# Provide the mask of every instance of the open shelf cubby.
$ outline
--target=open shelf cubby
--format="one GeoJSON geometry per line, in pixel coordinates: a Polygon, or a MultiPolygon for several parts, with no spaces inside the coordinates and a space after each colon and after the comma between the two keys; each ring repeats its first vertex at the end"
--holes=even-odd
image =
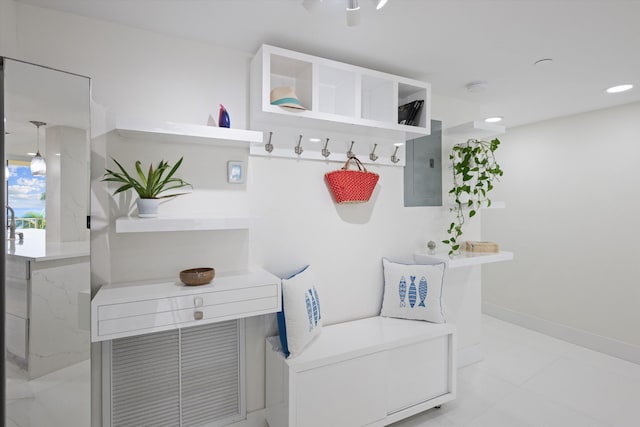
{"type": "Polygon", "coordinates": [[[319,73],[318,77],[319,91],[319,106],[318,110],[323,113],[335,114],[345,116],[356,116],[356,91],[357,75],[353,71],[336,68],[324,65],[319,65],[319,73]]]}
{"type": "Polygon", "coordinates": [[[431,88],[429,83],[410,79],[306,54],[263,44],[251,62],[250,121],[252,129],[270,131],[273,127],[306,128],[332,132],[349,133],[355,140],[358,136],[386,138],[390,145],[430,134],[431,88]],[[271,90],[283,86],[291,86],[305,110],[282,107],[271,104],[271,90]],[[414,126],[398,124],[398,106],[419,99],[425,102],[419,114],[417,122],[414,126]]]}
{"type": "Polygon", "coordinates": [[[293,87],[298,98],[303,106],[308,110],[312,109],[313,103],[312,77],[313,71],[312,63],[294,58],[275,54],[270,56],[270,86],[268,90],[269,95],[274,88],[286,86],[293,87]]]}
{"type": "Polygon", "coordinates": [[[397,115],[397,105],[394,101],[394,83],[392,80],[366,75],[362,75],[361,101],[362,109],[362,118],[387,123],[397,123],[396,117],[397,115]]]}

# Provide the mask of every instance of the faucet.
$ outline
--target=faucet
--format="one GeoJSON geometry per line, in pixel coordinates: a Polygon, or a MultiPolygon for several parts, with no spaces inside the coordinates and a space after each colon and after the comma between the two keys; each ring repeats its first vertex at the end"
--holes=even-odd
{"type": "Polygon", "coordinates": [[[15,213],[13,209],[11,207],[7,206],[6,208],[10,213],[11,214],[9,226],[10,232],[9,240],[15,240],[16,226],[15,217],[15,213]]]}

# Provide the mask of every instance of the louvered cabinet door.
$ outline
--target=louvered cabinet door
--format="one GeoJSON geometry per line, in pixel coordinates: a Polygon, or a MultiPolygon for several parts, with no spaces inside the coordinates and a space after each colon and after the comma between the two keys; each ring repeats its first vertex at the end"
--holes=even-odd
{"type": "Polygon", "coordinates": [[[106,394],[104,427],[171,427],[222,426],[242,419],[246,416],[243,394],[244,370],[244,353],[243,320],[229,321],[108,341],[105,345],[103,364],[108,367],[103,373],[104,390],[106,394]]]}
{"type": "Polygon", "coordinates": [[[114,427],[175,427],[180,425],[180,403],[179,330],[170,331],[115,340],[111,342],[111,371],[110,380],[111,410],[110,425],[114,427]]]}
{"type": "Polygon", "coordinates": [[[244,418],[241,402],[241,395],[240,332],[237,321],[228,321],[214,324],[182,329],[182,427],[194,427],[220,420],[238,420],[244,418]]]}

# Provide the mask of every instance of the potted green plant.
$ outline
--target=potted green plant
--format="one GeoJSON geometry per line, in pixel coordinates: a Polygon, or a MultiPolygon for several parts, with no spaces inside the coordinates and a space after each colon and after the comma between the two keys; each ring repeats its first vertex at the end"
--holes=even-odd
{"type": "Polygon", "coordinates": [[[466,142],[453,147],[449,157],[452,163],[453,177],[453,187],[448,193],[454,197],[454,205],[451,209],[455,216],[454,220],[447,229],[448,238],[441,242],[450,246],[449,255],[454,255],[459,253],[461,243],[459,239],[463,232],[462,228],[466,219],[474,217],[480,207],[491,207],[491,200],[488,193],[494,188],[494,182],[504,174],[494,155],[501,142],[496,138],[490,141],[471,139],[466,142]]]}
{"type": "Polygon", "coordinates": [[[128,173],[125,169],[117,160],[113,159],[120,171],[118,172],[105,168],[105,174],[102,181],[122,183],[120,184],[124,184],[114,191],[113,195],[132,189],[140,196],[137,200],[138,216],[144,218],[152,218],[157,216],[158,206],[161,199],[178,196],[187,193],[178,193],[163,195],[160,194],[167,191],[185,187],[193,187],[188,183],[180,178],[174,177],[175,173],[182,164],[183,158],[181,158],[172,168],[169,163],[163,160],[158,163],[155,169],[151,163],[146,176],[141,166],[141,161],[135,161],[135,167],[137,176],[128,173]]]}

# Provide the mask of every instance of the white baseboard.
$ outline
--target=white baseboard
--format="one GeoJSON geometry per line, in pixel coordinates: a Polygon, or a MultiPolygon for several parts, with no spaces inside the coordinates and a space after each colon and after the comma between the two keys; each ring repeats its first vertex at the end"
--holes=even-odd
{"type": "Polygon", "coordinates": [[[482,307],[483,313],[514,324],[543,333],[568,342],[619,358],[635,363],[640,364],[640,346],[635,345],[606,337],[550,321],[531,315],[511,310],[491,303],[483,302],[482,307]]]}
{"type": "Polygon", "coordinates": [[[267,427],[268,425],[266,421],[265,413],[265,409],[262,409],[246,413],[246,419],[230,425],[227,427],[267,427]]]}
{"type": "Polygon", "coordinates": [[[457,367],[458,369],[481,361],[484,358],[480,343],[457,350],[457,367]]]}

